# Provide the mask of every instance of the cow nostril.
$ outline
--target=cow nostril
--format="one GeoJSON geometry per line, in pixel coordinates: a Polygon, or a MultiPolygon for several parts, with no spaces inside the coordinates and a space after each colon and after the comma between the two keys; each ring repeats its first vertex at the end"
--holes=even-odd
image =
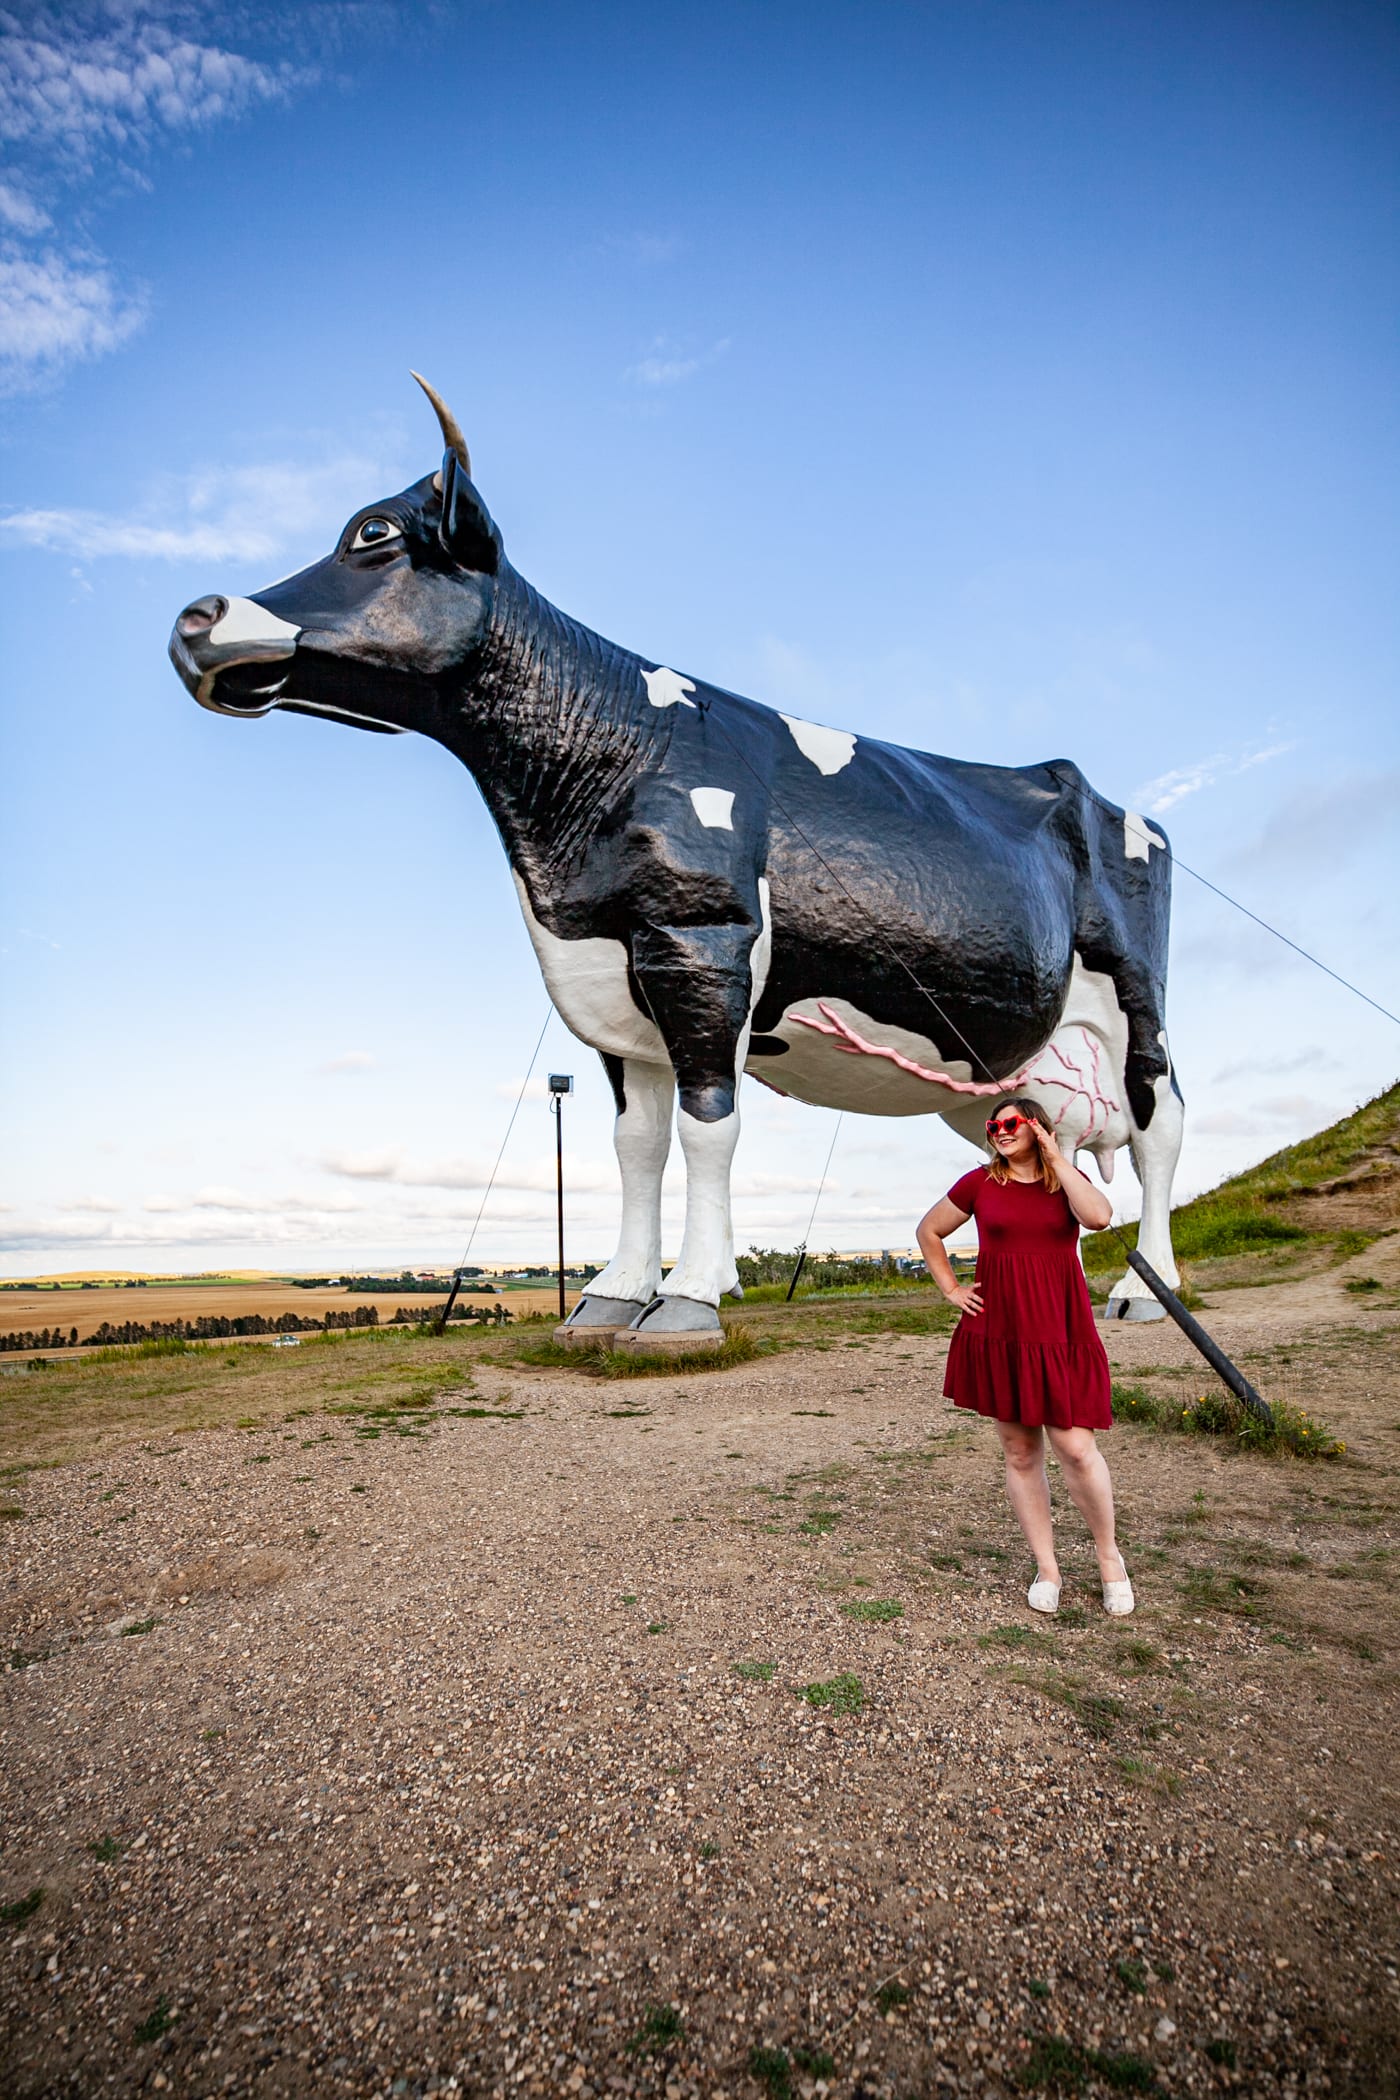
{"type": "Polygon", "coordinates": [[[211,595],[194,601],[185,608],[179,616],[176,625],[178,633],[184,638],[191,638],[207,632],[223,618],[228,610],[228,601],[221,596],[211,595]]]}

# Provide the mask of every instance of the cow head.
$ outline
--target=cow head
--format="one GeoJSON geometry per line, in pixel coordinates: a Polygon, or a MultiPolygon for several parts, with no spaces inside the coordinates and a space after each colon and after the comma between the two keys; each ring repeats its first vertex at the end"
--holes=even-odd
{"type": "Polygon", "coordinates": [[[275,708],[325,716],[359,727],[390,732],[430,728],[437,704],[459,680],[487,632],[503,553],[502,539],[472,483],[468,448],[451,413],[425,381],[418,379],[437,411],[446,447],[441,470],[349,519],[333,552],[320,562],[249,597],[205,596],[187,606],[175,623],[168,650],[178,673],[200,704],[223,714],[256,718],[275,708]]]}

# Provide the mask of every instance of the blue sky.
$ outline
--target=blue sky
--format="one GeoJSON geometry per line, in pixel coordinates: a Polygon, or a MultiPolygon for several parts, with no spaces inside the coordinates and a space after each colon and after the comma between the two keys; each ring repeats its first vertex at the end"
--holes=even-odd
{"type": "MultiPolygon", "coordinates": [[[[454,405],[513,562],[555,602],[630,647],[810,717],[960,757],[1078,760],[1100,791],[1164,823],[1180,856],[1394,1007],[1398,939],[1396,633],[1397,21],[1383,6],[962,5],[517,5],[73,6],[0,15],[0,119],[11,144],[0,191],[0,575],[5,647],[0,1271],[454,1260],[547,1007],[498,844],[470,778],[436,746],[286,717],[242,725],[196,709],[164,658],[173,614],[203,590],[249,591],[327,551],[346,513],[433,466],[438,436],[407,369],[423,369],[454,405]]],[[[1188,1107],[1184,1193],[1343,1113],[1396,1076],[1397,1030],[1178,874],[1169,1020],[1188,1107]]],[[[939,1121],[845,1120],[814,1235],[821,1245],[895,1245],[972,1155],[939,1121]]],[[[804,1232],[834,1119],[748,1086],[736,1188],[739,1240],[792,1245],[804,1232]]],[[[596,1059],[552,1023],[540,1063],[580,1075],[569,1126],[574,1250],[606,1255],[615,1221],[609,1099],[596,1059]]],[[[524,1106],[476,1251],[494,1259],[548,1250],[551,1126],[536,1098],[524,1106]]]]}

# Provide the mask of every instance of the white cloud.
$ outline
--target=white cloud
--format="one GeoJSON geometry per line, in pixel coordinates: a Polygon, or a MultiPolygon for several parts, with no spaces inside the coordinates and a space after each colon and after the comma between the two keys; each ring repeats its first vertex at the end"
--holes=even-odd
{"type": "Polygon", "coordinates": [[[534,1102],[542,1102],[549,1098],[547,1083],[543,1077],[531,1077],[522,1094],[522,1079],[518,1076],[498,1083],[494,1090],[497,1097],[514,1103],[518,1099],[534,1102]]]}
{"type": "MultiPolygon", "coordinates": [[[[491,1161],[484,1159],[406,1160],[396,1147],[364,1153],[329,1153],[317,1162],[327,1172],[353,1179],[391,1182],[402,1186],[467,1190],[485,1189],[491,1177],[491,1161]]],[[[526,1164],[502,1166],[495,1183],[499,1189],[550,1192],[555,1188],[555,1162],[552,1152],[526,1164]]],[[[616,1186],[616,1168],[564,1152],[565,1188],[575,1194],[611,1190],[616,1186]]]]}
{"type": "Polygon", "coordinates": [[[112,1214],[120,1214],[123,1205],[113,1200],[96,1196],[82,1196],[57,1205],[59,1209],[65,1212],[112,1214]]]}
{"type": "Polygon", "coordinates": [[[1265,745],[1249,751],[1219,752],[1162,774],[1136,788],[1131,799],[1135,808],[1160,816],[1191,795],[1213,786],[1220,780],[1234,777],[1286,754],[1296,748],[1296,741],[1265,745]]]}
{"type": "Polygon", "coordinates": [[[195,41],[141,10],[108,21],[105,34],[93,34],[88,26],[98,19],[90,10],[41,15],[24,35],[15,24],[0,35],[0,125],[11,144],[55,151],[86,166],[99,148],[127,150],[147,144],[161,130],[179,132],[240,116],[258,105],[278,101],[315,78],[314,72],[285,63],[268,65],[211,43],[195,41]]]}
{"type": "Polygon", "coordinates": [[[33,235],[49,230],[52,223],[48,214],[38,207],[30,196],[12,183],[0,180],[0,223],[18,233],[33,235]]]}
{"type": "Polygon", "coordinates": [[[1340,1069],[1338,1061],[1320,1046],[1308,1045],[1287,1053],[1237,1059],[1222,1067],[1214,1075],[1211,1084],[1222,1084],[1236,1078],[1246,1077],[1252,1080],[1270,1077],[1280,1077],[1303,1071],[1322,1073],[1340,1069]]]}
{"type": "Polygon", "coordinates": [[[719,340],[703,353],[689,355],[679,354],[677,346],[663,335],[654,340],[650,354],[624,370],[625,378],[646,389],[658,389],[678,384],[723,356],[731,345],[729,337],[719,340]]]}
{"type": "Polygon", "coordinates": [[[302,463],[288,460],[238,467],[213,465],[187,477],[165,477],[126,515],[79,509],[22,509],[0,519],[0,531],[10,542],[88,560],[116,558],[249,564],[271,562],[289,545],[311,542],[310,559],[326,552],[346,515],[371,498],[391,472],[370,454],[341,453],[302,463]]]}
{"type": "Polygon", "coordinates": [[[358,1073],[378,1068],[378,1060],[371,1053],[356,1050],[346,1052],[325,1062],[316,1068],[318,1073],[328,1075],[358,1073]]]}
{"type": "Polygon", "coordinates": [[[146,314],[142,296],[120,290],[105,263],[52,251],[34,256],[13,253],[0,256],[0,383],[8,393],[72,362],[100,355],[117,347],[141,326],[146,314]]]}

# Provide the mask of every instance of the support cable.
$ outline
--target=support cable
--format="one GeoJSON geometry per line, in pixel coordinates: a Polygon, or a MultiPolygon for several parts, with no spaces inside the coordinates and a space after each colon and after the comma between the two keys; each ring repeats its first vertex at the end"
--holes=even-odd
{"type": "Polygon", "coordinates": [[[551,1001],[518,1093],[461,1260],[454,1271],[449,1296],[435,1327],[435,1331],[439,1336],[444,1332],[461,1287],[465,1267],[468,1260],[531,1077],[554,1009],[551,1001]]]}
{"type": "Polygon", "coordinates": [[[828,1152],[812,1208],[806,1234],[798,1247],[798,1259],[786,1295],[785,1302],[791,1302],[807,1258],[807,1251],[817,1212],[831,1163],[844,1115],[843,1111],[838,1113],[828,1152]]]}

